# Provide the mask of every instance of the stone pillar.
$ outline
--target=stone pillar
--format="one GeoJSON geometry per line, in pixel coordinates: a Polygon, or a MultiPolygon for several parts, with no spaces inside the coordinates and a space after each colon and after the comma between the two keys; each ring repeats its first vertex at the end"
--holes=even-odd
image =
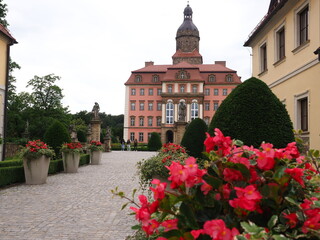
{"type": "Polygon", "coordinates": [[[94,119],[92,120],[91,121],[91,141],[100,141],[101,124],[101,120],[98,120],[94,119]]]}
{"type": "Polygon", "coordinates": [[[176,122],[175,125],[174,142],[175,144],[179,144],[180,146],[181,142],[181,141],[185,132],[187,124],[189,123],[185,122],[176,122]]]}

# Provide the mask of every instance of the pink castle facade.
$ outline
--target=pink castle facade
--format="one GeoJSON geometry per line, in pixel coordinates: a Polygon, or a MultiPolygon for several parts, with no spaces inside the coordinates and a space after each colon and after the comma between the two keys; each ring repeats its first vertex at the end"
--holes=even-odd
{"type": "Polygon", "coordinates": [[[160,134],[163,143],[169,142],[180,143],[181,137],[178,137],[177,124],[183,122],[187,123],[196,118],[202,118],[208,125],[213,116],[221,103],[234,88],[241,83],[240,78],[235,70],[227,68],[225,61],[216,61],[215,64],[202,64],[202,57],[199,52],[199,31],[192,21],[192,8],[188,5],[184,11],[184,21],[177,31],[176,42],[176,53],[172,56],[173,64],[169,65],[156,65],[152,62],[145,62],[145,67],[131,72],[131,75],[125,84],[126,88],[125,98],[124,137],[125,140],[130,139],[132,142],[135,138],[140,142],[147,143],[152,132],[156,132],[160,134]],[[180,105],[185,106],[184,114],[181,115],[180,105]]]}

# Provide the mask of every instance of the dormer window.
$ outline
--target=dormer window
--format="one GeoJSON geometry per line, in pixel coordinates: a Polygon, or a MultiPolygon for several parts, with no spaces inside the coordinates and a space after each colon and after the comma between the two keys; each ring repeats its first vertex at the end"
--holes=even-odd
{"type": "Polygon", "coordinates": [[[181,80],[186,79],[190,79],[190,74],[188,73],[184,70],[180,70],[177,74],[176,72],[176,79],[183,79],[181,80]]]}
{"type": "Polygon", "coordinates": [[[152,82],[156,83],[154,82],[159,82],[159,76],[157,75],[153,75],[152,80],[152,82]]]}
{"type": "Polygon", "coordinates": [[[229,74],[227,75],[226,76],[226,82],[233,82],[233,75],[229,74]]]}
{"type": "Polygon", "coordinates": [[[210,76],[209,74],[208,81],[211,82],[215,82],[216,80],[216,79],[215,75],[211,74],[210,76]]]}
{"type": "Polygon", "coordinates": [[[141,75],[136,75],[135,78],[135,82],[137,83],[142,82],[142,78],[141,75]]]}

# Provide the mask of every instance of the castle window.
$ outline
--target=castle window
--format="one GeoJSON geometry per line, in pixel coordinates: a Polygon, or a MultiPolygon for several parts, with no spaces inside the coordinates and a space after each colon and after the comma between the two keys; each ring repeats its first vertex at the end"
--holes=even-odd
{"type": "Polygon", "coordinates": [[[152,117],[148,117],[148,126],[152,126],[153,124],[153,118],[152,117]]]}
{"type": "Polygon", "coordinates": [[[157,117],[157,126],[161,126],[161,117],[157,117]]]}
{"type": "Polygon", "coordinates": [[[210,76],[209,74],[208,81],[211,82],[215,82],[216,80],[216,79],[215,75],[211,74],[210,76]]]}
{"type": "Polygon", "coordinates": [[[276,61],[283,60],[281,59],[285,58],[285,29],[283,26],[281,29],[276,32],[276,52],[277,56],[276,61]]]}
{"type": "Polygon", "coordinates": [[[143,111],[144,109],[144,102],[140,102],[140,108],[139,106],[140,111],[143,111]]]}
{"type": "Polygon", "coordinates": [[[218,102],[214,102],[213,110],[216,111],[218,110],[219,104],[218,102]]]}
{"type": "Polygon", "coordinates": [[[161,111],[162,109],[162,103],[161,102],[157,102],[157,111],[161,111]]]}
{"type": "Polygon", "coordinates": [[[135,117],[130,117],[130,124],[131,126],[135,126],[135,117]]]}
{"type": "Polygon", "coordinates": [[[139,134],[139,142],[143,142],[144,140],[144,134],[145,133],[141,132],[139,134]]]}
{"type": "Polygon", "coordinates": [[[233,76],[231,74],[227,74],[229,75],[226,75],[226,82],[233,82],[233,76]]]}
{"type": "Polygon", "coordinates": [[[153,94],[153,88],[149,88],[149,96],[152,96],[153,94]]]}
{"type": "Polygon", "coordinates": [[[167,90],[168,93],[172,93],[173,89],[172,85],[168,85],[167,90]]]}
{"type": "Polygon", "coordinates": [[[136,75],[135,78],[134,82],[135,81],[137,83],[142,82],[142,78],[141,75],[136,75]]]}
{"type": "Polygon", "coordinates": [[[166,106],[166,123],[169,124],[173,124],[174,108],[174,106],[172,102],[171,101],[167,103],[166,106]]]}
{"type": "Polygon", "coordinates": [[[135,137],[135,133],[133,132],[130,133],[130,138],[131,142],[134,141],[135,137]]]}
{"type": "Polygon", "coordinates": [[[163,89],[159,88],[157,90],[157,95],[160,96],[162,92],[162,90],[163,89]]]}
{"type": "Polygon", "coordinates": [[[198,86],[196,85],[192,85],[192,93],[197,93],[198,91],[198,86]]]}
{"type": "Polygon", "coordinates": [[[185,85],[180,85],[180,93],[184,93],[185,91],[185,85]]]}
{"type": "Polygon", "coordinates": [[[131,90],[131,95],[136,95],[136,90],[137,89],[133,88],[131,90]]]}
{"type": "Polygon", "coordinates": [[[144,94],[144,89],[142,87],[140,90],[140,95],[143,96],[144,94]]]}
{"type": "Polygon", "coordinates": [[[153,102],[149,102],[148,105],[148,110],[151,111],[153,110],[153,102]]]}
{"type": "Polygon", "coordinates": [[[210,90],[211,89],[207,88],[205,90],[205,95],[208,96],[210,95],[210,90]]]}
{"type": "Polygon", "coordinates": [[[219,94],[219,89],[214,89],[214,96],[218,96],[219,94]]]}
{"type": "Polygon", "coordinates": [[[135,109],[135,102],[131,102],[131,110],[134,111],[135,109]]]}
{"type": "Polygon", "coordinates": [[[191,120],[195,120],[193,119],[198,118],[198,113],[199,107],[198,109],[198,104],[197,102],[193,102],[191,105],[191,120]]]}
{"type": "Polygon", "coordinates": [[[154,82],[159,82],[159,76],[157,75],[153,75],[152,80],[154,82]]]}
{"type": "Polygon", "coordinates": [[[144,126],[144,117],[139,117],[139,126],[144,126]]]}
{"type": "Polygon", "coordinates": [[[260,55],[260,73],[262,73],[266,71],[267,71],[267,46],[265,42],[262,46],[261,44],[259,51],[260,55]]]}
{"type": "Polygon", "coordinates": [[[297,15],[297,25],[298,47],[307,41],[308,41],[309,33],[308,35],[309,15],[309,8],[307,4],[297,15]]]}
{"type": "Polygon", "coordinates": [[[223,96],[227,96],[228,94],[228,90],[227,89],[223,89],[223,96]]]}
{"type": "Polygon", "coordinates": [[[210,103],[208,102],[206,102],[204,103],[205,111],[209,111],[210,109],[210,103]]]}

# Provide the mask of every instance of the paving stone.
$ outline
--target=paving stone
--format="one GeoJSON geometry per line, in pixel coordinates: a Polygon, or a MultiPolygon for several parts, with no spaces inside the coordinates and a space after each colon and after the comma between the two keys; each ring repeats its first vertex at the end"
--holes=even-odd
{"type": "Polygon", "coordinates": [[[136,164],[139,160],[151,157],[156,153],[152,152],[127,152],[116,151],[108,153],[103,153],[101,165],[91,165],[80,167],[77,173],[72,174],[60,173],[48,177],[46,184],[40,185],[30,185],[22,184],[0,190],[0,240],[88,240],[124,240],[126,236],[131,235],[133,232],[130,227],[136,224],[133,216],[129,216],[130,211],[128,208],[122,211],[120,210],[125,200],[112,196],[110,190],[118,186],[120,190],[131,196],[132,189],[138,188],[138,180],[136,176],[136,164]]]}

